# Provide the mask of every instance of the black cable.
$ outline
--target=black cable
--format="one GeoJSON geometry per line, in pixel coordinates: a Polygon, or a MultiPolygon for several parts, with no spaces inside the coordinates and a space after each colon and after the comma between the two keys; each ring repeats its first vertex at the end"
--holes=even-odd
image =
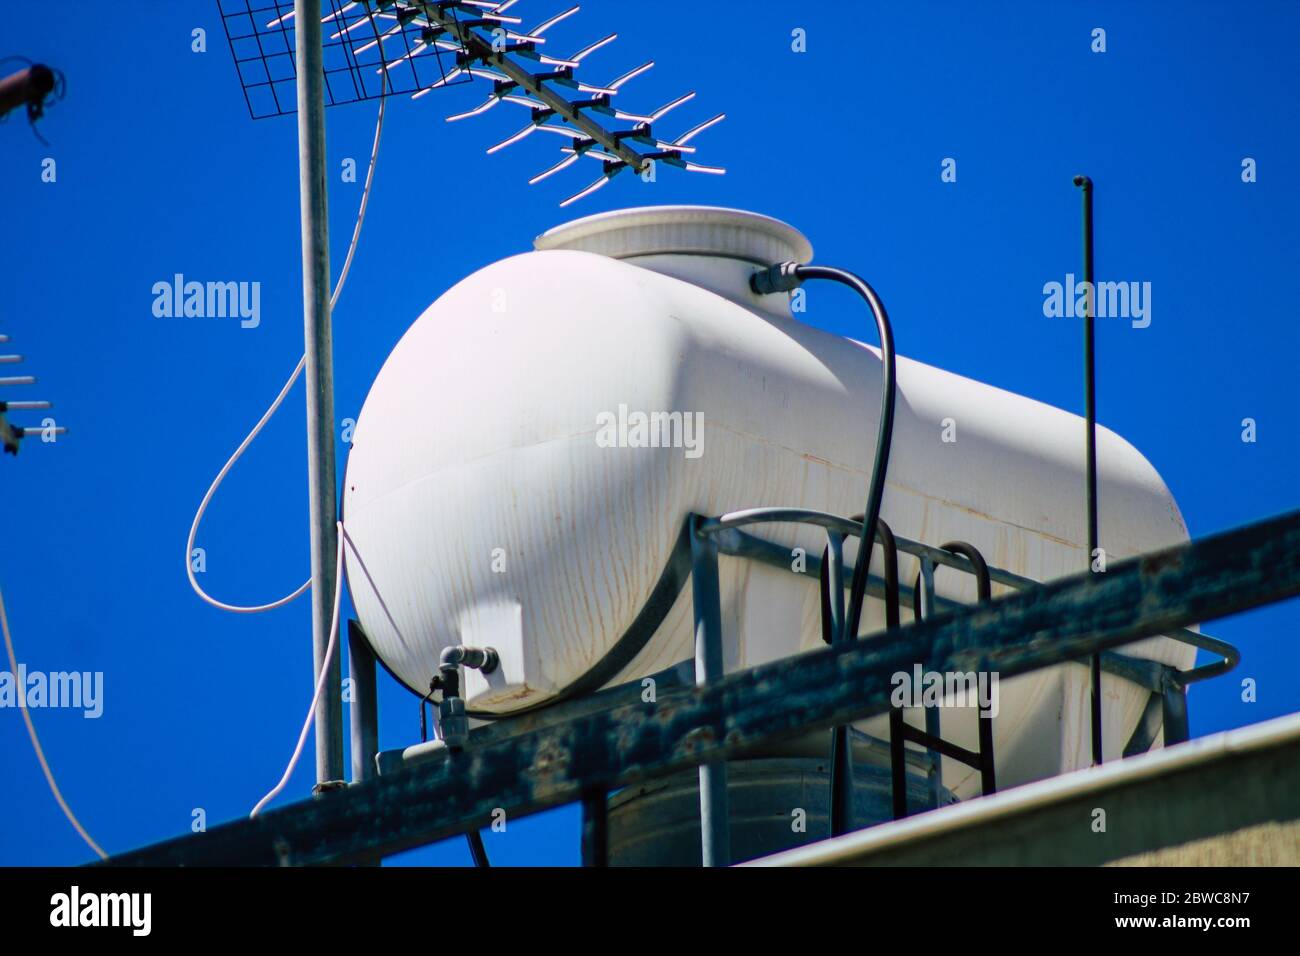
{"type": "Polygon", "coordinates": [[[892,328],[882,302],[870,284],[858,276],[848,271],[826,266],[797,265],[792,272],[797,280],[824,279],[838,282],[854,289],[866,302],[874,317],[881,347],[882,371],[881,411],[867,503],[864,513],[859,552],[853,574],[849,608],[846,620],[847,635],[856,638],[860,622],[876,528],[879,518],[891,445],[896,393],[896,365],[892,328]]]}
{"type": "Polygon", "coordinates": [[[479,830],[471,830],[466,835],[468,845],[476,867],[489,868],[490,864],[479,830]]]}
{"type": "Polygon", "coordinates": [[[431,702],[433,694],[437,692],[441,687],[441,682],[439,677],[435,676],[430,682],[428,693],[420,700],[420,730],[422,742],[427,742],[428,738],[428,732],[426,706],[431,702]]]}
{"type": "MultiPolygon", "coordinates": [[[[857,637],[883,496],[892,436],[896,393],[896,364],[892,328],[882,302],[870,284],[853,273],[832,267],[807,265],[787,262],[751,276],[751,289],[759,295],[791,290],[809,279],[823,279],[838,282],[851,288],[866,302],[874,317],[880,342],[882,367],[882,393],[875,454],[859,540],[860,544],[853,574],[849,607],[842,640],[853,640],[857,637]]],[[[832,731],[832,790],[831,835],[839,835],[851,828],[852,806],[852,751],[847,726],[838,726],[832,731]]],[[[823,588],[824,599],[829,600],[829,593],[823,588]]],[[[824,622],[828,606],[824,605],[824,622]]]]}

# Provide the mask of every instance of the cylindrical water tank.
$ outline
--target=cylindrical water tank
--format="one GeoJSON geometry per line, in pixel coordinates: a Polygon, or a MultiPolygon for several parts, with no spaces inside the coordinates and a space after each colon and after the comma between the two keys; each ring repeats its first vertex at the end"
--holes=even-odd
{"type": "MultiPolygon", "coordinates": [[[[727,773],[731,859],[736,862],[748,861],[830,837],[830,762],[822,758],[774,758],[728,761],[727,773]]],[[[608,863],[612,866],[698,866],[701,862],[699,773],[693,769],[627,787],[608,799],[608,863]]],[[[892,819],[892,780],[888,768],[860,764],[854,774],[852,821],[857,828],[892,819]]],[[[951,803],[951,796],[943,792],[936,802],[920,775],[908,774],[908,804],[911,813],[951,803]]]]}
{"type": "MultiPolygon", "coordinates": [[[[864,506],[879,409],[881,366],[877,349],[807,325],[791,315],[789,295],[756,296],[747,285],[752,272],[782,260],[811,260],[808,240],[790,226],[753,213],[700,207],[659,207],[602,214],[559,227],[536,239],[536,250],[491,264],[446,291],[411,326],[385,362],[359,415],[345,477],[348,580],[356,611],[378,655],[395,677],[423,696],[445,646],[463,643],[496,647],[502,664],[493,674],[465,673],[470,709],[500,715],[543,704],[568,691],[637,680],[694,655],[690,586],[685,587],[652,633],[637,633],[636,621],[664,571],[687,516],[766,506],[802,507],[851,516],[864,506]]],[[[996,566],[1040,581],[1085,570],[1084,424],[1077,415],[900,357],[897,414],[882,517],[902,536],[936,546],[955,539],[971,542],[996,566]]],[[[1088,765],[1088,670],[1072,663],[1002,683],[995,735],[1000,785],[1010,785],[1088,765]]],[[[820,603],[815,580],[726,556],[720,566],[726,668],[744,668],[821,646],[820,603]]],[[[1111,561],[1187,539],[1184,525],[1166,486],[1140,452],[1103,427],[1098,434],[1100,539],[1111,561]]],[[[1107,673],[1103,705],[1106,756],[1119,755],[1149,698],[1146,690],[1107,673]]],[[[788,547],[820,554],[825,536],[815,528],[769,524],[755,531],[788,547]]],[[[1125,653],[1188,667],[1195,650],[1161,637],[1131,646],[1125,653]]],[[[943,736],[975,749],[974,712],[944,712],[943,736]]],[[[972,577],[940,568],[937,593],[957,601],[975,600],[972,577]]],[[[946,760],[942,782],[961,798],[978,792],[978,773],[946,760]]],[[[900,349],[926,335],[925,317],[893,315],[900,349]]],[[[862,633],[883,629],[883,604],[868,600],[862,633]]],[[[885,717],[859,723],[865,732],[887,738],[885,717]]],[[[904,554],[900,577],[910,584],[918,563],[904,554]]],[[[825,753],[820,735],[805,752],[825,753]]]]}

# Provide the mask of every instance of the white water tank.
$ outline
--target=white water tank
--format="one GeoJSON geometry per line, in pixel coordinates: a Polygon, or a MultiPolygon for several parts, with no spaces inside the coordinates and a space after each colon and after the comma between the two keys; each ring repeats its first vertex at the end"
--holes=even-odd
{"type": "MultiPolygon", "coordinates": [[[[879,412],[881,366],[876,348],[811,327],[791,316],[789,295],[756,296],[747,285],[752,272],[782,260],[811,261],[810,243],[791,226],[753,213],[701,207],[658,207],[605,213],[561,226],[536,239],[535,250],[491,264],[446,291],[412,325],[384,363],[359,416],[344,480],[348,581],[356,611],[379,657],[395,677],[423,696],[443,648],[459,643],[494,646],[503,661],[494,674],[465,673],[470,710],[502,714],[544,704],[567,690],[632,681],[693,657],[691,588],[685,585],[660,624],[629,661],[617,656],[665,568],[688,512],[712,515],[765,505],[809,508],[847,516],[863,510],[879,412]],[[679,447],[608,447],[612,422],[635,422],[637,413],[676,412],[703,429],[678,431],[679,447]]],[[[1083,419],[1039,402],[900,357],[896,421],[882,516],[898,535],[936,546],[956,538],[976,545],[992,565],[1041,581],[1086,569],[1083,419]],[[957,441],[943,441],[947,419],[955,423],[957,441]]],[[[1074,663],[1003,682],[994,734],[1000,788],[1089,764],[1087,669],[1074,663]]],[[[726,668],[741,669],[822,646],[817,582],[754,562],[723,556],[720,566],[726,668]]],[[[1167,488],[1141,453],[1103,427],[1098,434],[1100,538],[1111,561],[1187,539],[1185,526],[1167,488]]],[[[1120,755],[1149,696],[1146,689],[1106,674],[1103,709],[1106,758],[1120,755]]],[[[826,539],[818,528],[768,524],[750,531],[818,555],[826,539]]],[[[1195,649],[1153,638],[1124,652],[1188,668],[1195,649]]],[[[942,567],[935,576],[939,595],[966,602],[976,599],[973,577],[942,567]]],[[[946,711],[943,736],[975,749],[974,713],[946,711]]],[[[978,773],[945,760],[943,782],[962,797],[978,792],[978,773]]],[[[900,351],[928,333],[925,315],[892,315],[900,351]]],[[[861,632],[883,629],[883,604],[869,598],[861,632]]],[[[903,554],[899,576],[910,584],[918,562],[903,554]]],[[[887,740],[883,716],[857,726],[887,740]]],[[[865,330],[874,328],[864,305],[856,319],[865,330]]],[[[820,735],[804,749],[824,750],[820,735]]]]}

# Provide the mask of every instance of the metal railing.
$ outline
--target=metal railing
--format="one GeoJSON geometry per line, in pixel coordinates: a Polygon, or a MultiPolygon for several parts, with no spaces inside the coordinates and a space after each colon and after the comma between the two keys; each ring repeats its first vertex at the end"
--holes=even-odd
{"type": "MultiPolygon", "coordinates": [[[[913,660],[932,671],[995,669],[1006,679],[1069,661],[1086,662],[1095,651],[1117,672],[1182,699],[1183,687],[1233,667],[1239,656],[1228,644],[1183,629],[1186,624],[1227,616],[1300,594],[1300,511],[1111,564],[1105,574],[1086,573],[1031,586],[972,607],[935,599],[936,616],[901,626],[887,639],[856,640],[802,653],[795,669],[786,658],[697,683],[680,666],[660,675],[657,698],[645,702],[638,681],[479,728],[459,753],[447,748],[388,756],[386,771],[347,788],[114,857],[110,865],[302,865],[368,862],[484,826],[502,811],[514,818],[576,801],[591,809],[584,827],[585,862],[601,864],[605,856],[605,794],[634,784],[722,761],[891,710],[890,675],[913,660]],[[1161,634],[1221,654],[1223,659],[1170,676],[1164,665],[1105,652],[1161,634]]],[[[744,513],[694,521],[692,545],[705,563],[721,554],[740,554],[789,568],[788,550],[740,530],[748,521],[744,513]]],[[[899,551],[969,572],[975,565],[961,555],[898,538],[899,551]]],[[[765,508],[756,524],[796,514],[846,536],[856,529],[846,518],[765,508]]],[[[1024,580],[990,567],[990,581],[1014,588],[1024,580]]],[[[373,701],[356,700],[353,711],[374,720],[373,701]]],[[[715,843],[715,862],[726,862],[725,844],[715,843]]],[[[874,578],[868,593],[884,594],[883,581],[874,578]]],[[[717,632],[706,620],[701,632],[706,639],[717,632]]],[[[900,597],[920,590],[899,585],[900,597]]],[[[820,562],[809,554],[809,572],[820,562]]]]}
{"type": "MultiPolygon", "coordinates": [[[[703,683],[718,676],[710,666],[700,667],[700,661],[721,661],[721,639],[717,589],[717,556],[725,554],[759,560],[799,575],[816,575],[822,582],[823,639],[828,643],[869,637],[881,641],[900,626],[899,551],[915,556],[920,566],[910,591],[914,621],[926,620],[943,611],[934,587],[935,568],[945,566],[976,576],[978,604],[991,602],[993,581],[1017,590],[1039,586],[1040,582],[989,565],[976,547],[956,540],[936,548],[895,535],[886,523],[879,520],[875,538],[884,552],[884,579],[868,576],[868,593],[885,600],[886,629],[870,636],[845,634],[843,597],[846,584],[843,551],[845,538],[862,536],[861,517],[847,518],[809,509],[770,507],[733,512],[714,518],[691,515],[696,638],[697,681],[703,683]],[[825,528],[827,543],[820,563],[809,557],[802,571],[794,568],[788,548],[741,531],[748,526],[785,522],[825,528]]],[[[996,791],[992,714],[981,710],[978,719],[979,751],[970,751],[942,738],[938,709],[924,707],[926,726],[924,732],[905,723],[902,708],[890,707],[890,742],[894,818],[906,817],[905,743],[917,743],[931,753],[930,781],[937,807],[942,756],[958,761],[980,772],[982,795],[996,791]]],[[[1182,628],[1168,636],[1173,640],[1220,654],[1222,659],[1189,671],[1112,652],[1103,656],[1103,669],[1139,683],[1160,696],[1166,745],[1187,739],[1185,689],[1188,684],[1232,670],[1240,658],[1236,649],[1225,642],[1182,628]]],[[[726,801],[725,764],[701,766],[701,827],[704,863],[727,858],[726,813],[718,810],[726,801]]],[[[847,725],[834,727],[831,748],[831,833],[836,836],[853,829],[851,820],[853,765],[847,725]]],[[[1145,740],[1144,751],[1155,741],[1146,711],[1124,755],[1138,752],[1134,744],[1145,740]]],[[[870,555],[859,550],[858,560],[870,562],[870,555]]],[[[1101,720],[1096,708],[1090,710],[1092,722],[1101,720]]]]}

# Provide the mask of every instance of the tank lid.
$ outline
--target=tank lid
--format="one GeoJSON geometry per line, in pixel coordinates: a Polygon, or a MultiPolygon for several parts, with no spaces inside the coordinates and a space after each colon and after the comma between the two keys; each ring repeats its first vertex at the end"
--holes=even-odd
{"type": "Polygon", "coordinates": [[[593,215],[552,228],[534,240],[534,246],[538,251],[559,249],[591,252],[617,259],[659,255],[702,255],[736,259],[764,266],[792,260],[807,264],[812,259],[812,245],[797,229],[777,219],[746,211],[715,207],[676,205],[625,209],[593,215]]]}

